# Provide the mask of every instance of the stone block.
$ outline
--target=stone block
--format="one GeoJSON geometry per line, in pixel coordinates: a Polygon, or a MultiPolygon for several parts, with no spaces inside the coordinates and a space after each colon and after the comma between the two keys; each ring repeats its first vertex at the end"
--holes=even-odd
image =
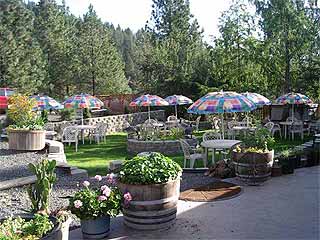
{"type": "Polygon", "coordinates": [[[109,170],[113,171],[119,168],[119,166],[120,168],[123,162],[123,160],[114,160],[110,162],[109,165],[109,170]]]}

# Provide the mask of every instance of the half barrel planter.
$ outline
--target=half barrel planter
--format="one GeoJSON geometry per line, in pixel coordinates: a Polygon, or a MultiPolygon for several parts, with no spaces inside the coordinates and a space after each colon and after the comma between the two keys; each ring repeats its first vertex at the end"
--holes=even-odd
{"type": "Polygon", "coordinates": [[[242,152],[238,152],[234,150],[232,153],[232,160],[234,164],[236,176],[242,180],[250,185],[256,185],[264,182],[269,179],[271,175],[273,162],[274,158],[274,150],[262,153],[251,152],[247,152],[243,153],[242,152]]]}
{"type": "Polygon", "coordinates": [[[35,151],[42,150],[45,146],[45,135],[46,131],[42,130],[30,130],[12,129],[8,129],[8,137],[9,149],[19,150],[30,151],[35,151]]]}
{"type": "Polygon", "coordinates": [[[180,176],[176,180],[165,182],[167,183],[158,184],[138,185],[126,184],[119,182],[118,186],[123,193],[129,192],[132,197],[132,201],[123,209],[124,223],[128,227],[140,230],[154,230],[167,228],[175,222],[177,210],[177,205],[180,192],[180,176]]]}

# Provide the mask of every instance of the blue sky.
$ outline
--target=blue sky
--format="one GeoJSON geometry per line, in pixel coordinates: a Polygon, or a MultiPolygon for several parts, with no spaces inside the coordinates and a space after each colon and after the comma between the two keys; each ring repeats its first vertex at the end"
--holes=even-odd
{"type": "MultiPolygon", "coordinates": [[[[128,27],[135,31],[145,26],[146,21],[150,19],[152,0],[65,0],[67,5],[72,13],[77,16],[82,16],[87,10],[90,3],[93,5],[99,17],[104,21],[111,22],[116,26],[119,24],[123,29],[128,27]]],[[[191,13],[196,17],[200,25],[204,30],[204,35],[207,42],[210,38],[210,34],[216,36],[218,33],[218,23],[221,12],[228,9],[231,4],[232,0],[190,0],[191,13]]]]}

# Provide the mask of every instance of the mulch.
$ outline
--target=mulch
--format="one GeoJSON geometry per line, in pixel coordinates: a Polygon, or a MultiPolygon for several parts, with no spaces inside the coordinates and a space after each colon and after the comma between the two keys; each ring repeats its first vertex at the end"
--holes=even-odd
{"type": "Polygon", "coordinates": [[[222,181],[217,181],[202,186],[188,189],[180,193],[180,195],[179,199],[182,200],[189,201],[204,202],[208,202],[220,200],[224,200],[232,198],[238,196],[241,192],[241,187],[232,183],[230,183],[222,181]]]}

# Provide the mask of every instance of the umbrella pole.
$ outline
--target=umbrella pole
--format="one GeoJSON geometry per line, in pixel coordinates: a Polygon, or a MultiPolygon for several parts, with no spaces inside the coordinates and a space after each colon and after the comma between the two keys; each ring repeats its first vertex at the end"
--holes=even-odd
{"type": "Polygon", "coordinates": [[[292,121],[294,118],[294,104],[292,104],[292,121]]]}
{"type": "Polygon", "coordinates": [[[83,108],[81,108],[81,125],[84,125],[83,116],[83,108]]]}
{"type": "Polygon", "coordinates": [[[177,105],[175,105],[175,115],[178,120],[177,108],[177,105]]]}
{"type": "Polygon", "coordinates": [[[150,104],[148,107],[148,113],[149,123],[151,119],[150,112],[150,104]]]}

